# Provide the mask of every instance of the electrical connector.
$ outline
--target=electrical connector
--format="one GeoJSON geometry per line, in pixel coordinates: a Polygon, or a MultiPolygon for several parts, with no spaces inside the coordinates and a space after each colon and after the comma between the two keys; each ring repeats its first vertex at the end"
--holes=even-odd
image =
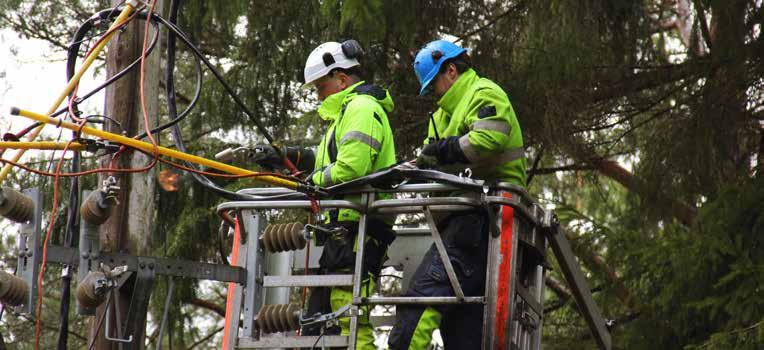
{"type": "Polygon", "coordinates": [[[83,219],[89,223],[96,225],[100,225],[106,221],[112,213],[112,209],[119,204],[117,195],[120,188],[117,184],[117,180],[111,176],[105,180],[101,189],[91,192],[87,198],[83,202],[80,208],[80,213],[83,219]]]}

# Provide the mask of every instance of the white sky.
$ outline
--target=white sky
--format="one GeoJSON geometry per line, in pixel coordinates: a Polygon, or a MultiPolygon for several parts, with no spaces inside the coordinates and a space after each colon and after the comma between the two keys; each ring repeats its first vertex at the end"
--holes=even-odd
{"type": "MultiPolygon", "coordinates": [[[[66,53],[62,48],[53,47],[44,41],[19,38],[18,34],[8,29],[2,29],[0,33],[0,64],[0,133],[17,132],[32,122],[21,117],[10,116],[9,111],[12,106],[43,113],[49,110],[52,104],[66,85],[65,64],[66,53]]],[[[92,97],[84,103],[81,109],[87,112],[97,112],[101,110],[103,105],[103,92],[92,97]]],[[[93,67],[100,63],[97,61],[83,78],[79,91],[84,94],[101,83],[93,79],[93,67]]],[[[53,127],[46,127],[43,135],[47,137],[54,137],[59,133],[53,127]]]]}

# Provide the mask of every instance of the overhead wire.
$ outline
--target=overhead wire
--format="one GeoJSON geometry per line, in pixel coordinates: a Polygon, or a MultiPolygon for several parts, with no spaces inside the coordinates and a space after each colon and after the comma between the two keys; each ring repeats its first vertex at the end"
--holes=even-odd
{"type": "MultiPolygon", "coordinates": [[[[101,52],[108,42],[115,34],[114,30],[118,29],[128,19],[135,8],[130,3],[123,8],[120,14],[110,28],[106,35],[99,40],[92,54],[87,57],[83,63],[83,65],[77,72],[72,80],[68,82],[49,109],[45,113],[46,118],[57,109],[60,104],[69,94],[73,88],[96,59],[99,53],[101,52]]],[[[31,131],[28,137],[29,141],[33,141],[40,133],[43,129],[45,125],[41,125],[31,131]]],[[[0,170],[0,181],[5,180],[12,167],[7,165],[0,170]]],[[[24,154],[26,150],[19,148],[12,158],[14,162],[19,161],[24,154]]]]}
{"type": "MultiPolygon", "coordinates": [[[[167,38],[167,58],[165,84],[167,100],[167,106],[168,114],[173,120],[180,119],[180,116],[176,116],[177,110],[175,98],[176,94],[174,84],[174,75],[176,47],[176,38],[179,34],[174,30],[169,30],[167,38]]],[[[243,200],[252,199],[252,197],[233,192],[220,187],[207,178],[195,171],[191,171],[192,177],[195,181],[205,188],[209,189],[227,199],[232,200],[243,200]]],[[[178,124],[174,124],[171,130],[176,147],[182,152],[189,153],[184,143],[181,131],[178,124]]],[[[180,5],[180,0],[171,0],[169,16],[169,23],[174,25],[176,21],[180,5]]],[[[201,75],[197,73],[197,86],[201,87],[201,75]]],[[[199,58],[198,55],[196,61],[200,70],[199,58]]],[[[191,170],[191,164],[186,163],[191,170]]]]}
{"type": "Polygon", "coordinates": [[[211,62],[207,59],[197,46],[192,43],[178,27],[160,16],[156,16],[159,21],[166,24],[169,29],[177,35],[205,65],[247,117],[253,122],[258,130],[271,145],[274,145],[274,149],[282,159],[286,167],[293,173],[299,172],[294,165],[285,155],[260,120],[256,118],[246,105],[211,62]]]}
{"type": "MultiPolygon", "coordinates": [[[[134,15],[152,22],[155,20],[164,25],[180,38],[191,50],[213,73],[224,86],[228,86],[227,90],[234,99],[234,100],[239,102],[248,115],[253,118],[247,109],[228,85],[212,64],[206,58],[194,44],[187,38],[183,32],[179,30],[176,26],[160,16],[153,14],[149,16],[142,12],[136,12],[134,15]]],[[[250,196],[237,194],[229,192],[227,198],[241,200],[258,198],[255,196],[250,196]]],[[[77,173],[79,175],[84,175],[107,170],[118,170],[113,168],[111,169],[99,169],[94,171],[90,171],[77,173]]],[[[99,12],[99,16],[94,16],[105,20],[104,14],[109,15],[107,14],[114,11],[109,10],[106,10],[99,12]]],[[[141,169],[121,169],[120,172],[136,172],[141,169]]],[[[26,169],[39,174],[44,174],[46,173],[26,168],[26,169]]],[[[21,165],[10,161],[0,160],[17,166],[21,165]]],[[[62,176],[71,176],[76,174],[62,174],[62,176]]],[[[112,83],[114,79],[110,79],[105,83],[112,83]]],[[[127,68],[119,73],[126,74],[127,68]]],[[[272,139],[268,134],[265,139],[272,139]]],[[[77,102],[84,100],[84,96],[80,99],[77,102]]],[[[64,112],[67,110],[65,109],[58,112],[64,112]]],[[[217,174],[213,176],[225,176],[217,174]]],[[[173,121],[180,118],[175,117],[173,121]]],[[[255,120],[257,125],[260,123],[255,120]]],[[[238,176],[241,177],[250,177],[248,176],[238,176]]],[[[186,112],[189,110],[190,106],[188,107],[186,112]]],[[[81,32],[85,32],[84,28],[81,32]]],[[[263,127],[263,131],[267,134],[263,127]]],[[[258,175],[251,175],[256,177],[258,175]]]]}

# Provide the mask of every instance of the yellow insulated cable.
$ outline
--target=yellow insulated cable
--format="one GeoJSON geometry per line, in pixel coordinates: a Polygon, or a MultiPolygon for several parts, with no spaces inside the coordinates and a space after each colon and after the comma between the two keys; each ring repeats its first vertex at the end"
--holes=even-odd
{"type": "MultiPolygon", "coordinates": [[[[157,146],[157,152],[161,155],[170,157],[205,166],[231,174],[238,175],[257,175],[260,173],[211,160],[164,147],[157,146]]],[[[138,149],[148,153],[153,153],[154,147],[152,144],[116,134],[85,126],[81,128],[82,133],[112,141],[138,149]]],[[[65,128],[71,130],[81,130],[79,125],[33,112],[12,107],[11,114],[23,116],[43,123],[65,128]]],[[[255,180],[266,183],[291,189],[298,189],[301,184],[297,182],[274,176],[269,175],[255,176],[255,180]]]]}
{"type": "MultiPolygon", "coordinates": [[[[92,51],[85,60],[80,68],[68,83],[46,114],[47,115],[53,114],[63,101],[71,92],[84,74],[95,60],[103,49],[117,32],[111,30],[119,26],[128,18],[135,8],[134,1],[127,1],[125,6],[110,28],[110,32],[92,51]]],[[[43,124],[32,130],[27,138],[27,141],[33,141],[43,129],[45,124],[43,124]]],[[[12,168],[12,164],[6,164],[0,172],[0,184],[3,182],[12,168]]],[[[15,163],[22,157],[26,150],[20,148],[11,160],[15,163]]]]}
{"type": "MultiPolygon", "coordinates": [[[[9,142],[0,141],[0,149],[21,149],[26,150],[30,149],[45,150],[63,150],[67,143],[65,142],[43,141],[29,142],[21,142],[7,141],[9,142]]],[[[77,151],[85,149],[84,145],[76,142],[72,142],[67,149],[72,150],[77,150],[77,151]]]]}

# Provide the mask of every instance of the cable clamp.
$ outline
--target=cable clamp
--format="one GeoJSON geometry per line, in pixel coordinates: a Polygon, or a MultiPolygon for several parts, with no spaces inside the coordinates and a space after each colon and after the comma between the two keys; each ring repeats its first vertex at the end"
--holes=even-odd
{"type": "Polygon", "coordinates": [[[360,310],[353,312],[351,304],[346,304],[338,309],[337,311],[325,314],[316,313],[312,316],[307,317],[303,318],[302,315],[299,320],[301,326],[303,326],[321,323],[325,324],[325,328],[329,328],[334,325],[338,324],[340,318],[347,317],[360,316],[360,310]]]}
{"type": "Polygon", "coordinates": [[[106,141],[102,141],[91,139],[80,139],[76,141],[84,146],[85,151],[92,153],[95,153],[99,150],[105,150],[105,153],[108,154],[115,153],[120,149],[121,145],[107,140],[106,141]]]}

